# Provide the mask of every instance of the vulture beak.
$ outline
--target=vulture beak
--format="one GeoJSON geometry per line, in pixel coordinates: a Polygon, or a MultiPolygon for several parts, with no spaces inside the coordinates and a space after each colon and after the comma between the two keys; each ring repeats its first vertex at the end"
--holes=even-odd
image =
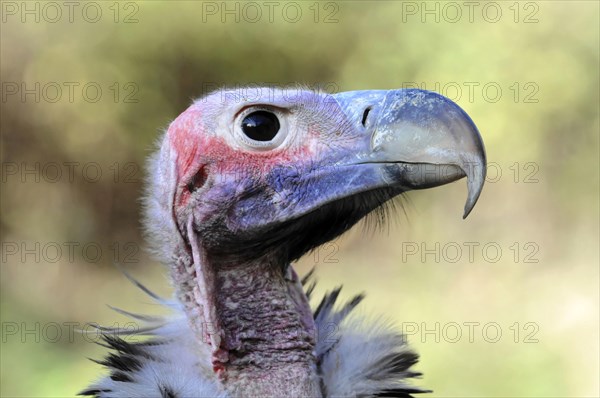
{"type": "Polygon", "coordinates": [[[454,102],[434,92],[415,89],[401,89],[386,91],[356,91],[339,93],[333,96],[354,128],[365,131],[363,137],[370,141],[363,146],[364,150],[351,162],[357,164],[370,163],[378,165],[384,180],[391,186],[406,190],[428,188],[445,184],[467,176],[468,195],[462,218],[466,218],[475,205],[482,190],[486,174],[486,156],[482,140],[477,128],[469,116],[454,102]]]}

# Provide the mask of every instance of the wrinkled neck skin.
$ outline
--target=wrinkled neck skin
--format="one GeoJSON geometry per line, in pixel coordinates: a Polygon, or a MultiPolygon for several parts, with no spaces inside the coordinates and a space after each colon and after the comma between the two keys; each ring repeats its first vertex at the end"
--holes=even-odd
{"type": "Polygon", "coordinates": [[[210,345],[213,369],[229,393],[237,397],[273,397],[290,396],[321,397],[314,350],[315,346],[316,329],[308,301],[296,274],[290,265],[277,263],[275,255],[266,255],[261,258],[243,263],[212,256],[205,251],[190,225],[187,236],[192,237],[190,245],[170,269],[179,300],[184,304],[186,313],[200,343],[210,345]]]}

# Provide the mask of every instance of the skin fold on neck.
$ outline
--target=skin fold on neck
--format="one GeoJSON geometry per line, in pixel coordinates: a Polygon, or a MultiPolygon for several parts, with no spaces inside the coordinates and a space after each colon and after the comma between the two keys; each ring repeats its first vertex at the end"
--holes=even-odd
{"type": "Polygon", "coordinates": [[[184,303],[186,313],[201,344],[207,344],[211,347],[213,369],[228,392],[235,396],[261,396],[265,397],[288,396],[321,397],[315,355],[316,329],[308,301],[297,276],[291,266],[279,264],[273,255],[242,263],[213,258],[202,251],[201,247],[192,247],[192,256],[171,269],[180,300],[184,303]]]}

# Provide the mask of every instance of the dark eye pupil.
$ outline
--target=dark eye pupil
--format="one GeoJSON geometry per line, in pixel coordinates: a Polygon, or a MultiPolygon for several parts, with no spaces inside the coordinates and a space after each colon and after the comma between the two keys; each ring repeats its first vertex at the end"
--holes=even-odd
{"type": "Polygon", "coordinates": [[[256,111],[248,115],[243,119],[241,127],[244,134],[254,141],[271,141],[278,133],[280,126],[277,116],[271,112],[265,111],[256,111]]]}

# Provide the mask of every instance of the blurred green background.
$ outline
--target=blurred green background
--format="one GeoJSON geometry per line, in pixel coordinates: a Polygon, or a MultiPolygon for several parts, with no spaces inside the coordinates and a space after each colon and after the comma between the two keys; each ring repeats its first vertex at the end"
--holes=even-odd
{"type": "Polygon", "coordinates": [[[318,294],[343,283],[345,296],[366,291],[363,314],[385,314],[408,333],[410,341],[421,355],[419,385],[434,390],[433,397],[599,397],[599,200],[598,195],[599,97],[599,3],[594,1],[474,2],[333,2],[256,3],[181,1],[117,2],[74,2],[72,8],[60,3],[5,1],[1,3],[2,144],[1,395],[8,397],[72,396],[103,371],[85,357],[101,357],[104,349],[69,331],[89,323],[124,324],[128,319],[110,310],[106,304],[144,313],[164,312],[125,279],[112,264],[116,262],[158,293],[168,296],[171,290],[162,267],[145,254],[139,221],[144,162],[160,132],[197,97],[216,87],[250,84],[302,84],[331,91],[417,87],[439,91],[459,103],[473,118],[483,135],[490,164],[488,182],[476,208],[466,222],[460,219],[466,192],[464,181],[434,190],[410,193],[404,207],[381,233],[366,232],[360,227],[298,262],[301,274],[317,265],[318,294]]]}

